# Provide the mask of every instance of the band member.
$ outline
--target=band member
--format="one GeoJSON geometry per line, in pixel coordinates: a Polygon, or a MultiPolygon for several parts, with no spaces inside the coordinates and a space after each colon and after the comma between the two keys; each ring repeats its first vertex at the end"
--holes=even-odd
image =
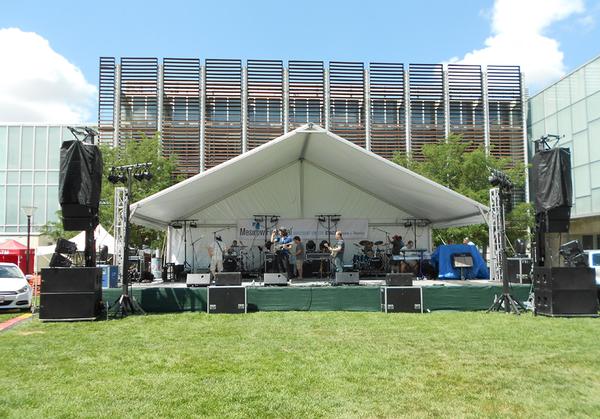
{"type": "Polygon", "coordinates": [[[305,248],[299,236],[294,236],[293,240],[295,244],[295,259],[296,269],[298,274],[297,277],[301,279],[303,278],[303,264],[305,257],[305,248]]]}
{"type": "Polygon", "coordinates": [[[277,270],[277,272],[281,273],[285,272],[290,279],[292,275],[289,259],[290,254],[289,250],[292,244],[292,238],[288,236],[287,229],[282,228],[278,230],[273,230],[271,236],[271,240],[276,246],[279,245],[279,249],[276,248],[274,264],[273,268],[277,270]]]}
{"type": "Polygon", "coordinates": [[[213,276],[215,276],[217,272],[223,272],[223,253],[222,240],[220,236],[215,236],[215,240],[208,247],[208,254],[211,259],[210,266],[210,270],[213,276]]]}
{"type": "Polygon", "coordinates": [[[336,231],[335,237],[336,241],[334,247],[326,246],[331,252],[334,259],[334,264],[337,272],[343,272],[343,260],[345,245],[341,231],[336,231]]]}
{"type": "Polygon", "coordinates": [[[237,240],[233,240],[231,246],[227,249],[227,253],[230,254],[239,254],[239,246],[237,240]]]}
{"type": "Polygon", "coordinates": [[[393,246],[391,252],[392,256],[391,265],[391,273],[400,273],[400,260],[401,250],[404,246],[404,243],[402,239],[402,236],[398,235],[394,235],[391,239],[388,239],[390,244],[393,246]]]}

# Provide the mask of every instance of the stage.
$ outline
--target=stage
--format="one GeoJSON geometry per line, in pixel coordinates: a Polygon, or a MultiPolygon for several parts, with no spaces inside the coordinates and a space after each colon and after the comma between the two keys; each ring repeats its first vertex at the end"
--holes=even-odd
{"type": "MultiPolygon", "coordinates": [[[[261,282],[242,282],[247,289],[248,311],[365,311],[374,312],[381,311],[380,294],[385,281],[374,279],[361,280],[359,286],[331,286],[325,280],[312,279],[292,282],[291,286],[263,286],[261,282]]],[[[486,310],[502,292],[502,284],[487,280],[415,280],[413,286],[422,287],[424,311],[445,310],[467,311],[486,310]]],[[[207,288],[189,288],[183,283],[168,283],[157,282],[148,284],[135,284],[132,288],[133,295],[147,313],[158,313],[207,310],[206,300],[207,288]]],[[[531,284],[511,284],[513,297],[525,302],[529,295],[531,284]]],[[[112,304],[121,294],[121,288],[103,289],[103,300],[112,304]]]]}

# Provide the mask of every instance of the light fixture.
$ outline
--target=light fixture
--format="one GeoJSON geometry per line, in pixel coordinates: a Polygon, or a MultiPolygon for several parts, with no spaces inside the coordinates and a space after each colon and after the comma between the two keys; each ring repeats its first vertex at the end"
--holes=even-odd
{"type": "Polygon", "coordinates": [[[143,173],[142,172],[142,177],[149,181],[151,180],[153,176],[151,172],[150,173],[147,167],[143,173]]]}
{"type": "Polygon", "coordinates": [[[141,181],[145,179],[145,174],[141,170],[139,171],[134,172],[133,176],[136,180],[141,181]]]}
{"type": "Polygon", "coordinates": [[[263,220],[263,218],[259,216],[254,216],[254,222],[257,223],[261,223],[263,220]]]}
{"type": "Polygon", "coordinates": [[[271,223],[275,224],[279,221],[279,217],[277,216],[271,216],[270,220],[271,222],[271,223]]]}
{"type": "Polygon", "coordinates": [[[181,229],[183,226],[181,222],[177,221],[171,224],[171,227],[175,229],[181,229]]]}
{"type": "Polygon", "coordinates": [[[339,222],[341,218],[339,217],[341,216],[332,216],[331,218],[331,222],[334,223],[335,223],[339,222]]]}
{"type": "Polygon", "coordinates": [[[197,222],[193,220],[194,221],[190,221],[188,225],[189,225],[190,228],[196,228],[198,227],[197,222]]]}
{"type": "Polygon", "coordinates": [[[404,223],[404,227],[407,228],[413,227],[411,226],[413,225],[411,220],[406,220],[404,223]]]}
{"type": "Polygon", "coordinates": [[[425,227],[429,225],[430,224],[429,220],[423,219],[417,221],[417,226],[420,227],[425,227]]]}
{"type": "Polygon", "coordinates": [[[324,216],[320,215],[318,217],[318,221],[323,223],[324,221],[325,223],[326,219],[324,216]]]}

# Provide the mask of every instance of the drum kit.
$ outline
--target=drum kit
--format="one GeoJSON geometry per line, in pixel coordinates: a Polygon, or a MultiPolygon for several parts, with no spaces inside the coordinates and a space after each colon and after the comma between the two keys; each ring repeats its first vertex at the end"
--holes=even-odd
{"type": "Polygon", "coordinates": [[[361,240],[360,242],[353,244],[360,249],[360,253],[353,256],[353,265],[354,269],[368,274],[372,274],[389,272],[391,253],[391,245],[386,244],[382,241],[361,240]]]}

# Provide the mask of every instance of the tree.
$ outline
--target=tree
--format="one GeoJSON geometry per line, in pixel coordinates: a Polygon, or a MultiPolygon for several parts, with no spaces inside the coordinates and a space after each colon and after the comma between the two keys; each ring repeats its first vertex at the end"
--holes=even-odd
{"type": "MultiPolygon", "coordinates": [[[[125,147],[115,148],[100,145],[104,163],[104,168],[100,210],[100,221],[110,232],[114,223],[114,187],[125,186],[121,184],[112,184],[107,179],[112,167],[131,164],[148,162],[152,163],[151,170],[153,176],[150,181],[132,182],[132,203],[158,192],[178,182],[181,178],[174,175],[177,164],[175,156],[164,157],[161,148],[160,133],[156,132],[151,138],[141,134],[141,139],[127,141],[125,147]]],[[[162,246],[164,233],[135,225],[131,225],[130,236],[130,245],[139,247],[144,244],[154,248],[162,246]]]]}
{"type": "MultiPolygon", "coordinates": [[[[450,134],[447,139],[443,139],[433,144],[424,145],[422,149],[423,160],[417,161],[407,154],[397,153],[392,161],[485,205],[489,205],[489,179],[490,169],[501,170],[507,174],[515,186],[515,190],[523,189],[525,182],[525,164],[506,158],[498,158],[489,153],[481,146],[474,148],[472,142],[464,140],[460,134],[450,134]]],[[[434,241],[438,244],[443,242],[462,243],[463,237],[469,237],[475,242],[484,247],[488,242],[488,226],[483,224],[458,228],[434,229],[434,241]]],[[[533,224],[529,204],[521,203],[512,206],[510,202],[506,210],[513,209],[506,216],[508,226],[509,240],[518,237],[524,237],[522,233],[533,224]]]]}

